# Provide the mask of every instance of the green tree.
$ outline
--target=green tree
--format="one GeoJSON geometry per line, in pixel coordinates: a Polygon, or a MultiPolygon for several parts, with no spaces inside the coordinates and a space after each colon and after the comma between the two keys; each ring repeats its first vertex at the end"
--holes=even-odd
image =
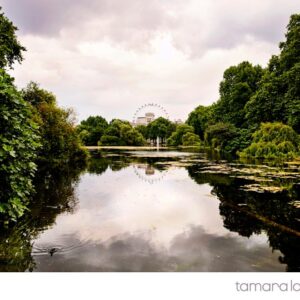
{"type": "Polygon", "coordinates": [[[116,146],[124,146],[126,145],[124,141],[121,138],[121,125],[124,124],[129,124],[129,122],[124,121],[117,119],[115,119],[110,122],[103,135],[98,143],[99,145],[116,146]]]}
{"type": "Polygon", "coordinates": [[[282,122],[292,126],[299,134],[300,130],[300,90],[299,86],[300,80],[300,14],[296,15],[292,15],[287,29],[286,40],[280,44],[281,53],[277,56],[273,56],[270,61],[265,75],[257,92],[248,103],[246,107],[247,118],[249,123],[258,125],[262,122],[282,122]]]}
{"type": "Polygon", "coordinates": [[[22,92],[23,98],[31,105],[35,120],[39,125],[39,132],[41,136],[41,140],[42,146],[38,154],[39,160],[43,160],[57,162],[63,162],[85,160],[88,154],[82,149],[79,137],[75,127],[75,119],[73,109],[63,109],[57,106],[55,96],[51,93],[41,88],[35,83],[30,83],[22,92]]]}
{"type": "Polygon", "coordinates": [[[230,123],[238,127],[242,127],[246,126],[246,115],[245,106],[258,89],[263,73],[263,69],[259,66],[254,66],[248,62],[243,62],[238,65],[228,68],[224,73],[223,80],[220,84],[220,98],[215,107],[214,112],[215,118],[219,121],[225,123],[230,123]]]}
{"type": "Polygon", "coordinates": [[[214,114],[214,105],[205,107],[201,105],[197,107],[190,113],[188,118],[186,122],[188,125],[193,126],[195,134],[199,135],[202,140],[204,137],[204,133],[209,124],[213,124],[214,114]]]}
{"type": "Polygon", "coordinates": [[[104,133],[106,128],[108,127],[108,123],[107,122],[103,117],[99,116],[91,116],[84,120],[82,121],[78,127],[77,125],[77,131],[79,134],[84,144],[84,145],[91,146],[95,146],[101,138],[104,133]]]}
{"type": "Polygon", "coordinates": [[[174,124],[170,121],[162,117],[160,117],[150,123],[147,127],[148,137],[152,140],[156,140],[157,136],[158,137],[164,140],[165,139],[167,139],[175,130],[175,124],[174,124]]]}
{"type": "Polygon", "coordinates": [[[31,81],[26,87],[26,89],[21,90],[24,100],[31,104],[33,107],[37,107],[42,104],[46,103],[50,105],[56,105],[56,98],[54,94],[44,89],[40,88],[38,84],[35,82],[31,81]]]}
{"type": "Polygon", "coordinates": [[[221,150],[225,150],[225,149],[227,145],[233,138],[237,136],[237,131],[234,125],[227,123],[220,122],[215,124],[208,127],[205,132],[205,143],[211,147],[214,148],[221,150]]]}
{"type": "Polygon", "coordinates": [[[290,19],[289,23],[287,27],[286,39],[283,43],[282,41],[279,46],[281,50],[280,59],[280,68],[286,71],[290,70],[295,64],[299,63],[300,57],[300,14],[295,14],[290,17],[290,19]]]}
{"type": "Polygon", "coordinates": [[[239,151],[240,151],[244,149],[250,145],[252,140],[252,135],[255,130],[255,128],[252,127],[248,128],[233,128],[231,137],[223,144],[223,148],[221,150],[228,153],[232,154],[236,154],[238,150],[239,151]]]}
{"type": "Polygon", "coordinates": [[[148,132],[148,127],[144,125],[137,125],[135,128],[138,132],[142,134],[145,140],[147,140],[149,135],[148,132]]]}
{"type": "Polygon", "coordinates": [[[32,179],[35,173],[36,167],[34,162],[36,158],[36,152],[39,146],[39,138],[37,134],[38,125],[33,121],[29,106],[22,98],[20,94],[16,89],[13,83],[13,79],[3,70],[0,70],[0,176],[1,180],[0,195],[0,211],[1,219],[15,220],[23,214],[30,200],[30,196],[33,191],[32,179]]]}
{"type": "Polygon", "coordinates": [[[17,27],[3,14],[1,6],[0,9],[0,69],[7,68],[12,68],[13,63],[16,61],[20,63],[23,59],[22,52],[26,50],[20,43],[17,39],[16,33],[17,27]]]}
{"type": "Polygon", "coordinates": [[[183,136],[188,133],[194,133],[194,131],[193,127],[186,124],[182,124],[177,126],[176,131],[175,130],[169,138],[168,137],[167,144],[170,146],[179,146],[183,144],[183,136]]]}
{"type": "Polygon", "coordinates": [[[140,132],[131,126],[131,125],[128,121],[124,121],[116,119],[115,119],[111,121],[109,125],[105,131],[98,144],[100,145],[113,146],[138,146],[143,145],[145,144],[145,140],[140,132]]]}
{"type": "Polygon", "coordinates": [[[122,124],[120,128],[120,135],[122,142],[123,140],[125,144],[129,146],[141,146],[145,144],[145,140],[141,133],[140,133],[134,128],[131,125],[127,124],[122,124]]]}
{"type": "Polygon", "coordinates": [[[33,188],[32,181],[36,168],[34,161],[36,157],[36,151],[39,146],[37,131],[37,124],[33,122],[30,109],[28,105],[22,98],[13,83],[13,79],[5,72],[4,68],[12,68],[14,61],[21,62],[23,58],[21,53],[26,50],[18,41],[15,33],[17,29],[12,22],[5,17],[0,8],[0,176],[1,180],[0,193],[0,217],[1,221],[9,222],[22,216],[27,207],[33,188]]]}
{"type": "Polygon", "coordinates": [[[191,132],[188,132],[182,136],[182,145],[185,146],[199,146],[201,145],[201,141],[198,135],[191,132]]]}
{"type": "Polygon", "coordinates": [[[243,150],[240,154],[241,157],[270,158],[292,158],[299,154],[299,135],[289,126],[283,124],[279,122],[273,123],[262,123],[259,129],[253,133],[253,140],[250,146],[243,150]]]}

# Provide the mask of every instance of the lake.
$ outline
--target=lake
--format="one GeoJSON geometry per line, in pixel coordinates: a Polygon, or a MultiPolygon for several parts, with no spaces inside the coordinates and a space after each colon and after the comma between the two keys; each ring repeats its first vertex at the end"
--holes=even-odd
{"type": "Polygon", "coordinates": [[[300,164],[273,164],[228,160],[206,153],[183,151],[112,150],[92,151],[92,157],[87,167],[63,166],[45,166],[39,170],[36,180],[36,194],[28,212],[16,226],[0,231],[0,271],[139,271],[222,271],[300,271],[300,164]]]}

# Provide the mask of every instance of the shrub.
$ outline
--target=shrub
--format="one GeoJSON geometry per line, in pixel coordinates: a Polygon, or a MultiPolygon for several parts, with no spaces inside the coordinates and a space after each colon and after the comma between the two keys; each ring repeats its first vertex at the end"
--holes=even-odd
{"type": "Polygon", "coordinates": [[[183,144],[183,139],[182,141],[183,136],[187,133],[194,133],[194,131],[193,127],[186,124],[180,124],[182,125],[178,125],[176,129],[168,139],[167,142],[168,146],[178,146],[183,144]]]}
{"type": "Polygon", "coordinates": [[[232,139],[237,136],[237,129],[232,125],[233,124],[220,122],[210,126],[206,129],[205,134],[205,142],[208,146],[221,150],[225,150],[228,143],[232,139]]]}
{"type": "Polygon", "coordinates": [[[191,132],[187,132],[189,133],[184,134],[182,138],[182,145],[185,146],[199,146],[201,145],[201,141],[199,136],[191,132]]]}
{"type": "Polygon", "coordinates": [[[253,130],[252,128],[246,129],[239,129],[235,128],[235,133],[232,138],[226,141],[222,150],[226,152],[231,154],[235,154],[239,151],[241,151],[249,146],[251,143],[252,138],[253,130]]]}
{"type": "Polygon", "coordinates": [[[246,157],[265,158],[269,159],[280,158],[293,158],[298,154],[299,150],[299,137],[297,133],[289,126],[278,122],[274,123],[262,123],[259,129],[253,133],[253,140],[250,146],[245,149],[238,154],[242,157],[246,157]]]}

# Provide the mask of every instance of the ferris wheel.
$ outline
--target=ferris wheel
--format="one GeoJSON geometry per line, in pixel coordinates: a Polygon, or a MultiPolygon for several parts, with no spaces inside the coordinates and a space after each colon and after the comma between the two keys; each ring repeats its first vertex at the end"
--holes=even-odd
{"type": "Polygon", "coordinates": [[[166,110],[162,105],[155,103],[148,103],[139,107],[135,112],[133,118],[133,124],[137,124],[138,117],[139,118],[144,117],[148,114],[153,114],[153,117],[157,118],[159,117],[163,117],[168,120],[170,119],[169,116],[168,112],[166,110]]]}

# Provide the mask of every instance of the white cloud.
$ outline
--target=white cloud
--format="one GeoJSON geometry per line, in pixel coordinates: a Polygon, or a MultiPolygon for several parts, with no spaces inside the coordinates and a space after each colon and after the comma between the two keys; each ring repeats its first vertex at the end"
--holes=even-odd
{"type": "Polygon", "coordinates": [[[20,39],[28,49],[24,63],[13,71],[17,84],[22,87],[31,80],[40,82],[43,87],[52,91],[56,94],[61,105],[74,107],[80,119],[92,115],[99,114],[109,119],[116,117],[130,119],[138,106],[150,102],[160,103],[168,110],[171,117],[185,119],[190,111],[198,105],[211,103],[218,99],[218,85],[226,68],[244,60],[265,65],[272,54],[277,52],[277,44],[282,40],[290,14],[295,13],[300,10],[300,3],[292,0],[260,1],[231,0],[145,1],[138,0],[122,1],[112,0],[62,1],[28,0],[21,1],[11,0],[3,0],[3,6],[8,15],[21,29],[19,33],[20,39]]]}

